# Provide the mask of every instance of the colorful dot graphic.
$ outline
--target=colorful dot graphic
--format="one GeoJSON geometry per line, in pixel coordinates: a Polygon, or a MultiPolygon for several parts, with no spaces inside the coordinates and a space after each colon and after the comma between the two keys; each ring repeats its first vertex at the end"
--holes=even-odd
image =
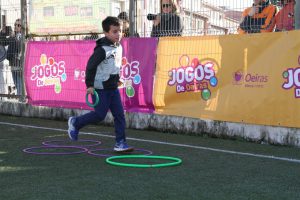
{"type": "Polygon", "coordinates": [[[181,67],[187,67],[188,66],[190,61],[189,56],[185,55],[182,55],[179,60],[179,63],[181,67]]]}
{"type": "Polygon", "coordinates": [[[203,100],[209,100],[211,96],[211,91],[209,89],[206,89],[202,90],[201,96],[203,100]]]}
{"type": "Polygon", "coordinates": [[[65,73],[61,75],[61,78],[62,82],[65,82],[67,78],[67,77],[66,73],[65,73]]]}
{"type": "Polygon", "coordinates": [[[56,94],[61,93],[61,85],[60,84],[56,84],[54,90],[55,88],[55,93],[58,93],[56,94]]]}
{"type": "Polygon", "coordinates": [[[216,77],[212,77],[210,80],[210,84],[213,88],[214,87],[218,84],[218,81],[216,77]]]}
{"type": "Polygon", "coordinates": [[[127,88],[126,86],[126,93],[128,97],[133,97],[135,95],[135,91],[133,87],[132,86],[128,86],[127,88]]]}
{"type": "Polygon", "coordinates": [[[135,75],[135,77],[133,79],[133,83],[135,84],[139,84],[141,81],[141,76],[139,74],[135,75]]]}
{"type": "Polygon", "coordinates": [[[288,78],[288,72],[286,71],[285,72],[284,71],[282,75],[284,78],[288,78]]]}

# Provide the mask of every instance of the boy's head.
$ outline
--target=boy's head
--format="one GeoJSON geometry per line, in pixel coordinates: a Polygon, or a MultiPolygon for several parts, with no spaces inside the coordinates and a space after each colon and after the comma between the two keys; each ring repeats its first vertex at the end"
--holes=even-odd
{"type": "Polygon", "coordinates": [[[114,43],[119,42],[121,40],[122,34],[122,24],[118,18],[117,17],[107,16],[102,22],[102,26],[105,36],[106,37],[111,41],[114,43]]]}

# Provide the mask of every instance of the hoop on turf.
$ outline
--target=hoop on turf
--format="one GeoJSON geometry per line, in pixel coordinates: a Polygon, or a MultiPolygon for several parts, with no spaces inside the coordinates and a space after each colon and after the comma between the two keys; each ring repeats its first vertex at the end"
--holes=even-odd
{"type": "MultiPolygon", "coordinates": [[[[111,148],[100,148],[96,149],[90,150],[87,152],[89,155],[95,156],[102,157],[111,157],[116,155],[113,154],[107,154],[95,153],[98,151],[111,151],[111,148]]],[[[134,149],[135,152],[140,152],[145,154],[140,154],[144,156],[151,155],[153,152],[149,150],[143,149],[134,149]]]]}
{"type": "MultiPolygon", "coordinates": [[[[95,140],[84,139],[80,139],[76,141],[77,143],[76,147],[77,146],[84,147],[90,147],[97,146],[101,144],[101,141],[95,140]],[[84,142],[92,143],[90,144],[80,144],[80,142],[86,143],[84,142]]],[[[50,141],[46,141],[42,142],[43,145],[48,146],[58,147],[63,146],[74,146],[74,144],[72,144],[68,145],[67,143],[71,141],[69,140],[48,140],[50,141]],[[62,144],[56,144],[58,143],[64,143],[62,144]]]]}
{"type": "Polygon", "coordinates": [[[94,90],[94,92],[93,96],[94,94],[96,99],[94,104],[90,103],[88,98],[89,94],[87,92],[86,97],[86,103],[88,106],[93,108],[93,107],[97,106],[97,105],[99,102],[99,96],[96,90],[94,90]]]}
{"type": "Polygon", "coordinates": [[[182,160],[178,158],[174,157],[162,156],[156,156],[132,155],[125,155],[123,156],[113,156],[106,159],[106,162],[109,164],[117,166],[128,167],[147,168],[156,168],[163,167],[174,166],[178,165],[182,163],[182,160]],[[126,158],[130,158],[147,159],[156,159],[165,160],[169,160],[173,161],[173,162],[158,164],[136,164],[128,163],[116,162],[112,160],[121,159],[128,159],[126,158]]]}
{"type": "Polygon", "coordinates": [[[40,146],[36,147],[31,147],[24,149],[23,150],[24,153],[27,153],[37,155],[68,155],[79,154],[84,153],[88,151],[88,149],[86,148],[75,146],[40,146]],[[77,151],[69,152],[39,152],[33,151],[37,149],[77,149],[77,151]]]}

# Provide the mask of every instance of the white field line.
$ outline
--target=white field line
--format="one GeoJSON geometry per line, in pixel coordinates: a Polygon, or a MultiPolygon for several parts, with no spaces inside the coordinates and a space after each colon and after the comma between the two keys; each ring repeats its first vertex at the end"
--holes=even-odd
{"type": "MultiPolygon", "coordinates": [[[[145,142],[158,144],[167,145],[173,146],[190,148],[211,151],[237,155],[254,157],[261,158],[271,159],[276,160],[280,160],[289,162],[300,163],[300,160],[298,159],[289,158],[273,156],[260,154],[248,153],[235,151],[219,149],[206,147],[190,145],[185,144],[173,143],[158,141],[142,139],[127,137],[127,140],[131,140],[136,141],[145,142]]],[[[63,129],[52,128],[37,126],[28,125],[11,123],[3,122],[0,121],[0,124],[13,126],[29,128],[47,130],[54,131],[67,132],[67,130],[63,129]]],[[[114,138],[115,136],[104,134],[98,133],[80,132],[80,134],[92,135],[97,136],[114,138]]]]}

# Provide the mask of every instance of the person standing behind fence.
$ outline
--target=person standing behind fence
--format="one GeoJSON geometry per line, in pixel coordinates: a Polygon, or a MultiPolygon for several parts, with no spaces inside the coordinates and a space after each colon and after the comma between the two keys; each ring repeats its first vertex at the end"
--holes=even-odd
{"type": "Polygon", "coordinates": [[[242,18],[238,31],[240,34],[255,33],[271,32],[274,30],[275,24],[275,16],[277,12],[277,8],[276,6],[271,4],[270,0],[254,0],[252,7],[245,9],[242,15],[242,18]]]}
{"type": "Polygon", "coordinates": [[[14,84],[17,90],[17,95],[20,95],[22,90],[23,82],[22,72],[21,65],[21,54],[22,30],[21,19],[17,19],[14,24],[14,31],[10,33],[5,33],[8,31],[5,29],[1,31],[0,40],[0,44],[4,46],[8,46],[7,49],[7,60],[8,60],[12,70],[12,75],[14,84]]]}
{"type": "MultiPolygon", "coordinates": [[[[129,21],[129,17],[127,13],[128,12],[123,12],[119,13],[118,17],[121,21],[123,24],[122,28],[123,27],[122,31],[123,33],[123,37],[128,38],[126,37],[130,37],[129,21]]],[[[138,33],[134,33],[133,37],[139,37],[139,34],[138,33]]]]}
{"type": "MultiPolygon", "coordinates": [[[[100,101],[93,109],[95,110],[77,117],[70,117],[68,121],[68,135],[71,140],[77,140],[80,129],[89,124],[95,123],[104,120],[109,108],[114,118],[115,132],[116,138],[115,136],[116,143],[113,149],[118,152],[131,151],[134,149],[127,145],[125,133],[125,119],[124,112],[118,87],[120,83],[120,71],[122,59],[122,46],[119,44],[122,37],[122,24],[118,18],[109,16],[103,20],[102,25],[105,37],[101,38],[96,42],[96,46],[93,53],[87,62],[85,83],[87,88],[87,94],[94,94],[95,90],[98,93],[100,101]]],[[[95,96],[92,101],[95,102],[95,96]]]]}
{"type": "Polygon", "coordinates": [[[182,35],[183,27],[182,20],[178,14],[178,8],[177,3],[173,0],[161,0],[161,11],[160,13],[156,15],[152,14],[148,14],[147,17],[148,20],[153,20],[153,25],[151,33],[151,37],[155,37],[174,36],[180,36],[182,35]]]}
{"type": "Polygon", "coordinates": [[[275,31],[287,31],[294,30],[295,28],[294,9],[295,4],[295,0],[281,0],[282,9],[278,12],[275,18],[275,21],[276,27],[275,31]]]}

